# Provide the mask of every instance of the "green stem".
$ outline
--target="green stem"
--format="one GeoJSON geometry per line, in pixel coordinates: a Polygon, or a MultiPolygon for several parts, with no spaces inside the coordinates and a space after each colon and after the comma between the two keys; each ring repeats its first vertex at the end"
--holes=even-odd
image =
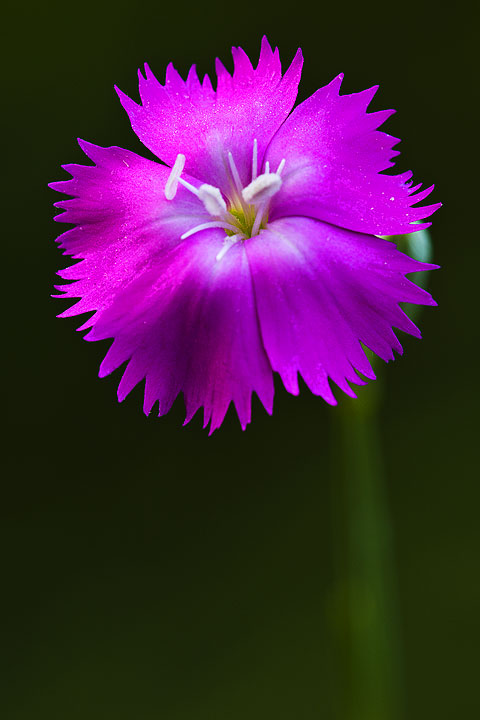
{"type": "Polygon", "coordinates": [[[378,411],[380,402],[381,384],[377,381],[364,390],[356,400],[345,400],[337,410],[334,429],[334,472],[336,508],[337,564],[339,568],[339,587],[343,610],[340,620],[341,641],[347,673],[347,683],[343,690],[340,717],[346,720],[399,720],[402,716],[402,692],[395,571],[391,526],[380,440],[378,411]]]}

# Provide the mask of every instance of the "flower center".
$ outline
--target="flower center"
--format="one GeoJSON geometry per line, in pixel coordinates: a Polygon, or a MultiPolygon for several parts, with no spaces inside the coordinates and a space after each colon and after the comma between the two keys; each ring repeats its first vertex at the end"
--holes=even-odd
{"type": "Polygon", "coordinates": [[[265,162],[265,170],[261,175],[257,175],[258,152],[256,138],[253,145],[252,164],[252,180],[247,186],[243,186],[231,152],[228,153],[230,192],[226,196],[229,203],[228,207],[219,188],[206,184],[195,187],[181,177],[186,159],[183,154],[178,154],[165,187],[165,198],[172,201],[176,194],[179,183],[198,197],[209,214],[215,219],[210,222],[202,223],[190,229],[181,236],[182,240],[196,233],[209,228],[223,228],[226,235],[224,244],[216,259],[220,260],[234,243],[259,235],[259,231],[267,226],[270,199],[277,193],[282,184],[281,175],[286,160],[282,160],[276,172],[270,172],[269,162],[265,162]]]}

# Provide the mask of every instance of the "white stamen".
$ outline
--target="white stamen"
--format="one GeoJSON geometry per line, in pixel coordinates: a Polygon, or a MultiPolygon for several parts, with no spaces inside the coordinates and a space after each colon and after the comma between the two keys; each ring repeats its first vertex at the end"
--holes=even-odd
{"type": "Polygon", "coordinates": [[[223,214],[227,212],[227,207],[225,202],[219,189],[208,184],[202,184],[198,190],[198,197],[203,203],[208,213],[213,216],[223,216],[223,214]]]}
{"type": "Polygon", "coordinates": [[[264,211],[266,207],[268,200],[258,208],[257,213],[251,232],[251,237],[255,237],[258,233],[263,217],[264,211]]]}
{"type": "Polygon", "coordinates": [[[246,187],[243,189],[242,194],[244,200],[249,204],[257,204],[262,203],[271,198],[280,188],[283,182],[277,173],[265,173],[259,176],[246,187]]]}
{"type": "Polygon", "coordinates": [[[169,176],[166,183],[164,193],[167,200],[173,200],[176,194],[181,173],[182,173],[185,165],[186,157],[182,154],[178,154],[169,176]]]}
{"type": "Polygon", "coordinates": [[[258,172],[258,145],[256,137],[254,140],[253,146],[252,169],[252,181],[256,179],[258,172]]]}
{"type": "Polygon", "coordinates": [[[209,222],[203,223],[194,227],[182,235],[180,239],[183,240],[200,231],[211,228],[221,228],[229,230],[234,232],[238,230],[238,227],[226,222],[220,221],[213,221],[209,222]]]}
{"type": "Polygon", "coordinates": [[[195,195],[198,196],[198,189],[192,185],[192,184],[180,177],[179,176],[178,181],[179,183],[195,195]]]}
{"type": "Polygon", "coordinates": [[[264,219],[268,217],[269,200],[280,190],[282,183],[281,174],[285,166],[285,159],[281,160],[276,172],[271,172],[269,160],[265,162],[265,172],[258,176],[258,141],[254,138],[252,160],[252,181],[244,188],[231,151],[227,153],[230,170],[231,191],[234,197],[228,197],[234,209],[229,212],[224,198],[219,188],[205,183],[196,187],[181,177],[186,161],[185,155],[178,154],[165,186],[165,197],[169,200],[175,198],[179,183],[194,194],[203,204],[205,209],[215,220],[202,223],[181,234],[181,241],[203,230],[219,228],[233,233],[226,237],[222,248],[216,256],[217,261],[222,259],[226,253],[235,243],[257,235],[264,219]],[[250,232],[241,230],[242,223],[249,222],[255,217],[250,232]],[[245,215],[242,222],[236,220],[240,205],[245,215]]]}
{"type": "Polygon", "coordinates": [[[242,234],[236,234],[238,235],[229,236],[225,239],[224,244],[222,248],[216,256],[216,260],[219,261],[222,259],[231,247],[242,238],[242,234]]]}
{"type": "Polygon", "coordinates": [[[233,178],[237,189],[240,194],[242,193],[242,185],[240,177],[236,166],[231,152],[228,152],[228,158],[233,178]]]}

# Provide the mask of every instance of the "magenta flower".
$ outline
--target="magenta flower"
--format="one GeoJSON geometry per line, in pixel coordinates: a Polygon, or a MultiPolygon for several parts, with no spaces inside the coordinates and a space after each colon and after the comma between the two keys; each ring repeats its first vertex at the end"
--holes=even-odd
{"type": "Polygon", "coordinates": [[[288,392],[298,394],[299,373],[312,392],[335,404],[330,381],[354,398],[350,383],[361,385],[375,377],[362,345],[387,361],[403,351],[392,326],[420,338],[420,332],[399,307],[399,302],[435,305],[430,295],[405,278],[406,273],[437,267],[418,262],[399,252],[393,243],[377,236],[407,233],[429,226],[420,222],[440,206],[414,207],[433,190],[412,186],[411,172],[395,175],[382,174],[392,163],[398,139],[377,130],[393,111],[365,112],[377,88],[340,96],[341,74],[293,110],[303,61],[300,49],[282,77],[279,54],[263,39],[256,69],[241,48],[233,48],[234,70],[232,77],[218,60],[216,91],[207,75],[201,83],[193,66],[185,82],[170,63],[162,86],[147,67],[139,75],[140,105],[116,90],[138,137],[163,163],[155,162],[118,147],[104,148],[79,140],[80,146],[95,165],[65,165],[72,178],[49,186],[74,197],[55,204],[65,210],[56,220],[76,225],[57,239],[66,254],[82,260],[58,273],[71,283],[57,287],[65,298],[81,298],[60,317],[95,312],[79,329],[92,328],[85,338],[92,341],[114,338],[99,371],[103,378],[128,360],[117,392],[120,401],[145,378],[144,410],[147,415],[158,400],[160,416],[168,411],[179,393],[184,393],[187,423],[201,406],[211,432],[220,426],[232,400],[244,429],[251,419],[251,394],[255,391],[269,414],[273,403],[273,370],[279,374],[288,392]]]}

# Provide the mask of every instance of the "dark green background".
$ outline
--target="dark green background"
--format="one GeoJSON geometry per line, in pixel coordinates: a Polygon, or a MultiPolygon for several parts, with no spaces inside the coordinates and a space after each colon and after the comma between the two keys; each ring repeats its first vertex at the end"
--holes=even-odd
{"type": "Polygon", "coordinates": [[[332,451],[331,419],[337,411],[305,391],[295,399],[278,386],[272,419],[255,403],[253,424],[243,434],[234,415],[209,439],[197,418],[184,429],[181,400],[163,420],[142,416],[140,387],[120,406],[115,393],[120,373],[101,381],[95,377],[107,343],[87,344],[74,332],[78,320],[55,320],[63,305],[49,297],[57,268],[66,264],[55,246],[51,204],[56,198],[46,183],[63,177],[59,164],[85,161],[75,137],[143,152],[113,91],[113,83],[135,95],[137,67],[146,60],[160,77],[171,59],[183,74],[196,61],[200,72],[211,72],[217,54],[230,67],[229,46],[240,45],[256,59],[262,33],[279,46],[285,64],[300,45],[306,59],[299,100],[344,70],[344,91],[356,91],[380,82],[375,108],[396,107],[387,131],[403,138],[398,168],[437,186],[434,198],[443,202],[432,229],[436,261],[444,267],[430,278],[439,308],[426,310],[420,319],[424,340],[404,338],[405,356],[384,369],[381,425],[394,537],[405,676],[406,718],[413,720],[479,717],[478,664],[480,587],[478,580],[478,386],[477,333],[478,221],[476,79],[476,29],[465,4],[379,3],[270,4],[252,3],[119,2],[7,3],[4,25],[2,171],[4,181],[2,288],[7,290],[2,312],[4,418],[6,426],[0,527],[2,606],[0,713],[5,720],[101,720],[340,719],[345,682],[337,631],[339,609],[332,504],[339,460],[332,451]]]}

